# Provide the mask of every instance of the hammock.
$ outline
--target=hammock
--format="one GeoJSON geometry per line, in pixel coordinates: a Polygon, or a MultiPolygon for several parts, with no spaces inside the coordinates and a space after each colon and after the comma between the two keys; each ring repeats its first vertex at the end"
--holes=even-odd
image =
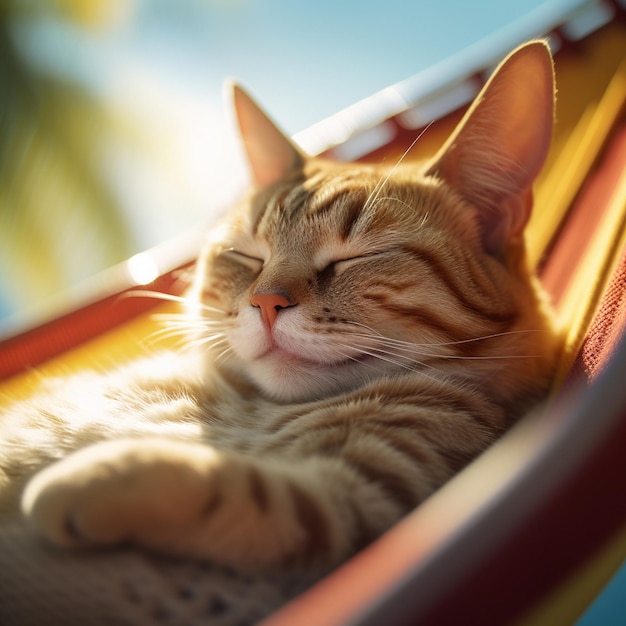
{"type": "MultiPolygon", "coordinates": [[[[576,621],[626,557],[626,504],[621,483],[626,472],[626,227],[626,63],[626,26],[616,18],[576,43],[566,22],[550,32],[552,42],[561,46],[555,58],[559,99],[554,146],[536,190],[536,202],[529,234],[530,254],[556,304],[560,323],[569,330],[548,412],[526,418],[505,437],[376,542],[309,589],[306,577],[281,582],[267,577],[243,577],[220,567],[160,558],[129,549],[76,555],[42,547],[19,525],[0,526],[0,624],[161,625],[254,623],[273,610],[264,626],[446,624],[490,624],[549,625],[576,621]]],[[[119,297],[124,290],[139,287],[115,282],[109,293],[94,302],[0,343],[0,395],[13,398],[27,396],[41,378],[96,364],[119,363],[141,353],[143,340],[157,328],[150,314],[174,305],[153,305],[149,299],[119,297]]],[[[326,152],[335,158],[393,159],[403,152],[433,109],[444,110],[434,98],[381,122],[326,152]]],[[[172,247],[147,254],[167,260],[175,267],[144,288],[180,294],[185,284],[186,259],[177,257],[177,242],[172,247]]],[[[450,109],[424,136],[412,158],[433,152],[461,116],[460,111],[450,109]]],[[[481,83],[481,71],[457,80],[450,90],[465,82],[481,83]]],[[[614,17],[624,17],[618,4],[610,4],[614,17]]]]}

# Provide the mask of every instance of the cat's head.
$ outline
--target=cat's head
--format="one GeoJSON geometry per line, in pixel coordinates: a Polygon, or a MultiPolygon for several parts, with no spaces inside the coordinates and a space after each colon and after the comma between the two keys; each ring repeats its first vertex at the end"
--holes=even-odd
{"type": "Polygon", "coordinates": [[[552,131],[554,92],[552,61],[545,43],[533,42],[518,49],[501,64],[446,144],[430,162],[421,166],[400,163],[386,165],[340,164],[308,156],[292,143],[241,88],[233,86],[235,110],[254,185],[248,197],[227,216],[200,260],[194,291],[197,315],[208,321],[206,336],[215,335],[214,354],[268,397],[285,402],[319,398],[349,390],[378,377],[420,370],[425,376],[444,371],[469,378],[492,377],[498,393],[520,393],[529,380],[547,367],[552,347],[541,302],[525,264],[523,232],[532,206],[531,186],[545,159],[552,131]],[[509,368],[511,382],[503,382],[501,372],[509,368]]]}

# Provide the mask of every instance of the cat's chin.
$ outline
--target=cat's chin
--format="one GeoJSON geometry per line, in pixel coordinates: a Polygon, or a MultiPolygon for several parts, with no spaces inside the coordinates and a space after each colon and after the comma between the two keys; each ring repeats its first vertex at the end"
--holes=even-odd
{"type": "Polygon", "coordinates": [[[291,354],[276,351],[266,355],[247,365],[248,374],[265,395],[276,401],[287,403],[294,402],[306,402],[325,398],[348,391],[368,380],[355,361],[342,361],[334,363],[319,363],[291,354]]]}

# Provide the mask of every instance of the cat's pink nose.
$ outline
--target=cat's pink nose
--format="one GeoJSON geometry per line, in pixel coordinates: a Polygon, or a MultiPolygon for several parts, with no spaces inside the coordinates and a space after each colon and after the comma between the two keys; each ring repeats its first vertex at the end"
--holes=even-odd
{"type": "Polygon", "coordinates": [[[257,293],[251,299],[251,304],[256,307],[260,308],[263,321],[266,326],[271,330],[278,314],[281,309],[291,306],[289,300],[284,296],[278,293],[257,293]]]}

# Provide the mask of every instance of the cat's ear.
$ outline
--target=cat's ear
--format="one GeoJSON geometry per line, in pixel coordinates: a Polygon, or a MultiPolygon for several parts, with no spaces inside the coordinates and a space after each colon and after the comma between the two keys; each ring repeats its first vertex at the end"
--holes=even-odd
{"type": "Polygon", "coordinates": [[[490,253],[500,256],[509,243],[520,239],[529,217],[532,205],[532,184],[543,164],[549,148],[552,133],[555,93],[552,57],[546,44],[541,41],[533,41],[518,48],[501,63],[474,102],[454,132],[430,165],[428,173],[442,178],[479,211],[484,244],[490,253]]]}
{"type": "Polygon", "coordinates": [[[305,160],[305,155],[277,126],[243,88],[236,83],[232,83],[226,88],[231,91],[233,104],[240,135],[254,182],[257,187],[264,187],[277,181],[293,171],[301,169],[305,160]]]}

